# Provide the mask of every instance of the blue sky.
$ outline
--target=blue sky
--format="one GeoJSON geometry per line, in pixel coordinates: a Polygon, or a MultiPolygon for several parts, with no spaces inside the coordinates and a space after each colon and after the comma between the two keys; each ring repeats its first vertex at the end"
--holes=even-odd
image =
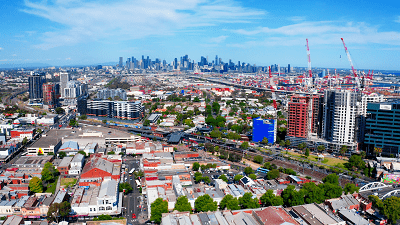
{"type": "Polygon", "coordinates": [[[354,1],[276,1],[254,0],[241,1],[217,0],[118,0],[111,1],[99,0],[3,0],[0,7],[1,18],[0,29],[0,66],[6,64],[45,63],[56,66],[110,62],[118,62],[118,56],[139,58],[143,55],[170,61],[187,53],[192,60],[199,61],[201,55],[214,59],[216,54],[226,62],[231,58],[235,63],[239,61],[259,65],[279,64],[306,67],[307,63],[305,39],[309,39],[312,67],[350,68],[340,37],[343,37],[350,52],[356,69],[381,69],[400,70],[400,2],[383,3],[378,1],[363,1],[362,3],[354,1]]]}

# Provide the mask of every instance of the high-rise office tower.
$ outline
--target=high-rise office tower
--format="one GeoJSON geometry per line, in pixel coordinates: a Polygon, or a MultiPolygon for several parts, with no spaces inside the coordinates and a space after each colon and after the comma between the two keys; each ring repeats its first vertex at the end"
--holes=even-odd
{"type": "Polygon", "coordinates": [[[64,97],[64,90],[67,86],[67,84],[70,80],[70,75],[66,72],[60,72],[60,88],[61,96],[64,97]]]}
{"type": "Polygon", "coordinates": [[[53,108],[57,105],[56,90],[55,92],[56,86],[54,83],[45,83],[47,84],[43,84],[43,104],[47,105],[51,108],[53,108]]]}
{"type": "Polygon", "coordinates": [[[339,150],[345,144],[348,148],[348,150],[356,150],[356,119],[358,111],[357,102],[357,93],[347,90],[325,90],[324,97],[324,105],[322,127],[322,137],[331,143],[331,148],[335,150],[339,150]]]}
{"type": "Polygon", "coordinates": [[[289,63],[288,66],[288,73],[289,73],[293,72],[291,71],[291,67],[289,63]]]}
{"type": "Polygon", "coordinates": [[[215,65],[218,65],[218,55],[216,55],[215,60],[215,65]]]}
{"type": "Polygon", "coordinates": [[[122,69],[123,65],[123,57],[119,57],[119,67],[121,67],[122,69]]]}
{"type": "Polygon", "coordinates": [[[45,82],[45,77],[41,75],[32,75],[28,77],[29,83],[29,98],[31,103],[37,102],[35,103],[37,103],[42,101],[43,95],[43,85],[45,82]]]}
{"type": "Polygon", "coordinates": [[[317,95],[310,96],[310,95],[305,96],[301,95],[295,95],[291,97],[291,102],[288,103],[288,124],[287,135],[296,137],[307,138],[310,134],[314,134],[316,136],[319,132],[319,123],[318,123],[320,108],[320,104],[321,100],[319,96],[317,95]]]}

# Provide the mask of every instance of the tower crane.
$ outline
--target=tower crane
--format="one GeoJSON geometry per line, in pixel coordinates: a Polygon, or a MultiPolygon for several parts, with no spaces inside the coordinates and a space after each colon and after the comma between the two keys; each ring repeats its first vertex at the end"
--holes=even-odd
{"type": "Polygon", "coordinates": [[[343,38],[341,38],[344,48],[348,58],[349,62],[350,63],[353,74],[355,80],[356,86],[356,91],[361,88],[360,81],[355,69],[354,68],[351,58],[350,54],[346,46],[343,38]]]}
{"type": "Polygon", "coordinates": [[[308,87],[309,89],[312,85],[311,86],[312,82],[312,76],[311,63],[310,52],[309,48],[308,39],[306,39],[307,54],[308,62],[308,68],[309,74],[308,74],[309,76],[307,80],[308,80],[308,87]]]}

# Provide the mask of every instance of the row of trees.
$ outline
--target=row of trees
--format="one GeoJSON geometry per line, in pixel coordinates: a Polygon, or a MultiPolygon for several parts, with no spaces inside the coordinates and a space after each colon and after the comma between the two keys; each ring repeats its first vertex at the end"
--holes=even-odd
{"type": "Polygon", "coordinates": [[[34,193],[43,193],[44,189],[47,185],[56,181],[59,175],[59,171],[54,167],[52,163],[48,162],[46,163],[45,163],[44,167],[41,173],[41,179],[37,177],[33,177],[30,181],[28,186],[29,186],[30,191],[34,193]]]}

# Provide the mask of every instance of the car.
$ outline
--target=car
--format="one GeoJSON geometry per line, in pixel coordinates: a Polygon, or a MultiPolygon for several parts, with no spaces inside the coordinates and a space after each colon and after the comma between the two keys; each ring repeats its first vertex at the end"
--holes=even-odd
{"type": "Polygon", "coordinates": [[[134,212],[132,215],[132,219],[136,219],[136,216],[134,212]]]}

